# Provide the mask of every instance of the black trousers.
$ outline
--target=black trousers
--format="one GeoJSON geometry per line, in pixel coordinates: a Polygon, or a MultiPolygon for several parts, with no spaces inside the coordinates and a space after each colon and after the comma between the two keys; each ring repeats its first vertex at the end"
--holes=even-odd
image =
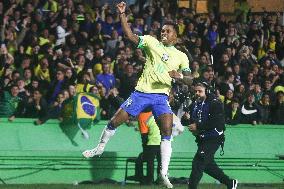
{"type": "Polygon", "coordinates": [[[189,180],[188,189],[197,189],[197,186],[201,179],[203,175],[203,171],[209,175],[214,178],[218,180],[222,183],[226,185],[230,185],[231,180],[228,176],[224,174],[223,170],[219,168],[214,159],[214,156],[219,147],[221,143],[220,141],[214,140],[210,140],[208,141],[204,141],[198,142],[198,149],[194,157],[192,164],[192,169],[189,180]]]}
{"type": "Polygon", "coordinates": [[[135,173],[136,177],[138,177],[140,181],[140,183],[147,184],[152,184],[154,181],[154,160],[157,159],[157,161],[158,165],[156,170],[158,176],[161,166],[161,160],[160,149],[160,145],[148,145],[144,148],[143,152],[138,157],[135,163],[135,173]],[[145,176],[144,177],[143,170],[143,162],[146,162],[147,164],[147,175],[145,176]]]}

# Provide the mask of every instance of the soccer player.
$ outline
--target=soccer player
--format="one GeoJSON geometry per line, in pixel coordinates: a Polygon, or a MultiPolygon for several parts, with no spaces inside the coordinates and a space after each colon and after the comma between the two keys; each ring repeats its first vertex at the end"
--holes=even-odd
{"type": "Polygon", "coordinates": [[[143,72],[138,82],[134,92],[130,96],[121,106],[103,131],[98,145],[93,149],[84,151],[83,156],[87,157],[100,156],[103,152],[106,144],[114,134],[117,127],[129,119],[129,116],[136,116],[146,108],[151,108],[153,114],[161,132],[161,160],[162,164],[160,174],[163,183],[168,189],[173,187],[168,178],[168,168],[172,152],[171,143],[171,138],[173,119],[173,113],[169,105],[168,99],[172,80],[185,79],[188,71],[190,71],[188,58],[185,54],[174,47],[177,41],[178,30],[176,25],[172,23],[167,23],[162,27],[161,34],[161,42],[151,36],[147,35],[139,37],[132,32],[127,22],[126,13],[126,2],[120,2],[117,6],[123,30],[127,38],[140,48],[144,50],[146,54],[146,61],[143,72]]]}

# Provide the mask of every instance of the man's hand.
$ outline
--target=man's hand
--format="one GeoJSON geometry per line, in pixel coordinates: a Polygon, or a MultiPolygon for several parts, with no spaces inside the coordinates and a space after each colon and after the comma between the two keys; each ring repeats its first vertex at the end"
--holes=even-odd
{"type": "Polygon", "coordinates": [[[118,96],[119,93],[117,89],[118,88],[114,88],[109,91],[109,95],[114,97],[118,96]]]}
{"type": "Polygon", "coordinates": [[[196,135],[197,133],[197,127],[196,123],[192,123],[194,124],[190,124],[188,127],[189,131],[192,132],[193,135],[196,135]]]}
{"type": "Polygon", "coordinates": [[[8,24],[9,22],[9,16],[4,16],[3,20],[3,24],[4,26],[8,24]]]}
{"type": "Polygon", "coordinates": [[[39,112],[41,110],[41,106],[40,105],[36,105],[36,108],[39,112]]]}
{"type": "Polygon", "coordinates": [[[14,121],[15,117],[16,116],[12,116],[10,117],[9,117],[8,121],[10,122],[14,121]]]}
{"type": "Polygon", "coordinates": [[[185,119],[189,120],[190,118],[190,114],[187,112],[186,111],[182,117],[185,119]]]}
{"type": "Polygon", "coordinates": [[[170,71],[168,72],[171,78],[175,79],[179,79],[183,78],[183,75],[175,70],[170,71]]]}
{"type": "Polygon", "coordinates": [[[34,120],[34,124],[37,125],[41,125],[42,123],[42,121],[38,119],[35,121],[34,120]]]}
{"type": "Polygon", "coordinates": [[[126,3],[122,1],[122,3],[121,1],[118,5],[117,3],[117,8],[120,14],[125,13],[126,5],[126,3]]]}
{"type": "Polygon", "coordinates": [[[191,124],[189,126],[189,130],[192,132],[197,131],[197,127],[196,123],[191,124]]]}

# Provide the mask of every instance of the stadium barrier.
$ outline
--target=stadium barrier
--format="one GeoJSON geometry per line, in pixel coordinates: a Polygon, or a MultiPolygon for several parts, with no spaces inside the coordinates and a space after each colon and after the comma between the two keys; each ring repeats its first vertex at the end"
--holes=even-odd
{"type": "MultiPolygon", "coordinates": [[[[90,127],[87,131],[91,137],[87,140],[83,137],[77,126],[70,124],[61,124],[56,120],[49,120],[46,124],[39,126],[32,125],[33,119],[17,119],[13,122],[8,122],[6,118],[0,118],[0,125],[1,140],[0,145],[0,178],[2,183],[13,184],[31,184],[44,183],[42,184],[93,182],[99,181],[105,179],[111,179],[117,181],[124,181],[126,159],[130,157],[136,157],[142,151],[140,135],[136,128],[123,125],[118,129],[116,135],[112,138],[107,146],[104,154],[100,157],[89,159],[85,159],[81,156],[81,152],[94,146],[98,139],[102,130],[106,124],[106,121],[102,121],[90,127]]],[[[283,158],[284,150],[283,140],[284,126],[264,125],[259,126],[245,125],[237,125],[235,126],[227,126],[226,132],[225,153],[222,157],[217,152],[216,157],[217,163],[231,176],[237,178],[243,183],[283,183],[284,173],[284,162],[283,158]]],[[[196,149],[194,138],[186,129],[183,134],[175,138],[173,142],[173,155],[170,167],[170,177],[180,178],[184,178],[188,177],[191,170],[191,162],[196,149]]],[[[205,174],[202,179],[202,183],[213,183],[216,181],[205,174]]],[[[128,166],[129,175],[134,174],[134,164],[128,166]]]]}

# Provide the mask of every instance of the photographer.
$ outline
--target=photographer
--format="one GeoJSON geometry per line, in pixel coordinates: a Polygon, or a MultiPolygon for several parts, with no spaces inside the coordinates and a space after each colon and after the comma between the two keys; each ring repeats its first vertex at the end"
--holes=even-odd
{"type": "Polygon", "coordinates": [[[237,180],[231,179],[219,168],[214,159],[214,156],[220,145],[223,153],[224,136],[225,124],[225,116],[222,102],[209,92],[207,87],[207,83],[203,82],[204,83],[197,83],[195,86],[195,91],[196,99],[194,103],[192,103],[190,110],[190,119],[188,120],[189,126],[189,130],[195,135],[198,148],[193,160],[192,165],[192,171],[189,180],[188,189],[196,189],[198,184],[201,179],[204,172],[216,179],[227,186],[227,188],[233,189],[237,189],[237,180]]]}

